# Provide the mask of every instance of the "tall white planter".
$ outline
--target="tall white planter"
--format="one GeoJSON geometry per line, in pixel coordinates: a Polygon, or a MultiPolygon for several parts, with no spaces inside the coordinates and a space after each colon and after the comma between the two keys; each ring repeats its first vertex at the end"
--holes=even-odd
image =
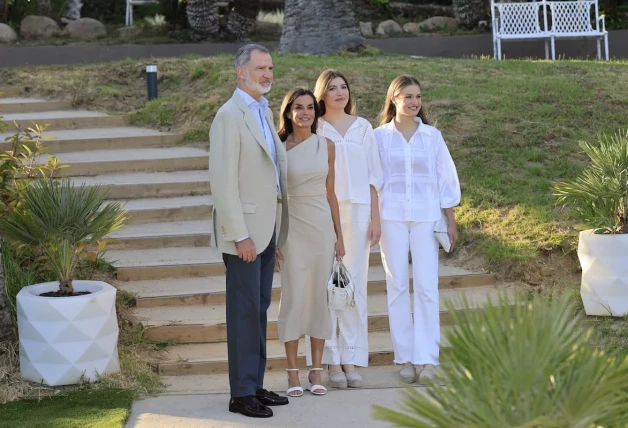
{"type": "Polygon", "coordinates": [[[592,230],[580,231],[579,237],[578,254],[582,269],[581,294],[586,314],[601,316],[623,316],[628,315],[628,234],[594,234],[592,230]]]}
{"type": "Polygon", "coordinates": [[[91,382],[96,381],[99,375],[119,372],[118,348],[118,326],[115,307],[116,288],[104,282],[74,280],[73,284],[75,291],[90,291],[90,294],[70,297],[39,297],[41,293],[58,290],[59,282],[42,283],[23,288],[17,295],[17,311],[20,352],[20,365],[22,377],[28,380],[52,386],[75,384],[82,378],[91,382]]]}

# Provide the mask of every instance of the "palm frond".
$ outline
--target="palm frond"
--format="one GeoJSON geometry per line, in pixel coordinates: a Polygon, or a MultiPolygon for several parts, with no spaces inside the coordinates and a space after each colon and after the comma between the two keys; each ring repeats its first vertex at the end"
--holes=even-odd
{"type": "Polygon", "coordinates": [[[557,183],[554,188],[559,204],[571,207],[580,221],[588,227],[594,229],[596,233],[628,233],[628,131],[617,133],[609,137],[605,135],[599,138],[598,145],[581,141],[580,146],[590,160],[588,167],[574,180],[557,183]]]}
{"type": "Polygon", "coordinates": [[[430,383],[425,393],[415,391],[405,394],[403,412],[375,407],[374,416],[402,427],[435,427],[439,428],[462,427],[492,428],[515,427],[562,427],[587,428],[593,426],[619,426],[628,411],[628,363],[608,357],[589,346],[588,337],[578,326],[579,317],[568,296],[558,300],[549,300],[536,297],[529,300],[519,295],[509,298],[503,294],[499,300],[487,303],[481,310],[475,309],[464,299],[457,303],[450,301],[446,303],[448,309],[454,316],[457,326],[446,334],[453,351],[451,361],[443,365],[441,378],[436,382],[430,383]]]}

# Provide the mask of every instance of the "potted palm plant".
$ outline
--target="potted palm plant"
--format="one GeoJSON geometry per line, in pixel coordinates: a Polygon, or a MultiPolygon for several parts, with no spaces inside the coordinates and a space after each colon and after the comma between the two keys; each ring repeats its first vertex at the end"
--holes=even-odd
{"type": "Polygon", "coordinates": [[[74,279],[74,272],[84,255],[88,246],[99,241],[122,225],[126,217],[126,211],[117,203],[103,204],[107,190],[101,186],[75,187],[68,179],[54,180],[42,178],[34,181],[25,188],[22,203],[10,209],[0,221],[0,232],[12,243],[41,249],[43,262],[48,263],[58,281],[31,285],[20,290],[16,297],[21,374],[26,379],[52,386],[74,384],[81,380],[94,381],[101,375],[119,371],[117,344],[118,340],[118,327],[115,307],[116,289],[105,282],[74,279]]]}
{"type": "Polygon", "coordinates": [[[581,143],[580,146],[590,159],[590,164],[573,180],[556,184],[555,193],[558,197],[558,202],[573,209],[576,216],[586,228],[579,233],[578,255],[582,269],[581,294],[586,314],[602,316],[624,316],[628,314],[628,132],[618,132],[610,137],[604,136],[600,137],[598,144],[581,143]]]}

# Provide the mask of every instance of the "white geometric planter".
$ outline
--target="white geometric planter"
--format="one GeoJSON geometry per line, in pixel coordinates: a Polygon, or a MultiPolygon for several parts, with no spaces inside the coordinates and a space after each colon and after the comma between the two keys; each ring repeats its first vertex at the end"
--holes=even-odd
{"type": "Polygon", "coordinates": [[[578,255],[582,268],[581,295],[587,315],[606,316],[623,316],[628,315],[628,234],[594,234],[592,230],[580,231],[579,238],[578,255]]]}
{"type": "Polygon", "coordinates": [[[70,297],[40,297],[38,294],[58,290],[59,282],[42,283],[23,288],[17,295],[17,311],[20,353],[20,363],[22,378],[52,386],[77,384],[82,377],[89,382],[97,381],[98,375],[120,372],[117,347],[118,339],[118,326],[115,307],[116,289],[105,282],[74,280],[73,284],[75,291],[90,291],[90,294],[70,297]]]}

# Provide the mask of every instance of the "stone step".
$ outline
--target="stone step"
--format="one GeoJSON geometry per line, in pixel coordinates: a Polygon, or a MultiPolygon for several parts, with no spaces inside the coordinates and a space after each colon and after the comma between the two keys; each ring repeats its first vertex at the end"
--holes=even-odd
{"type": "Polygon", "coordinates": [[[20,89],[12,87],[0,87],[0,98],[14,97],[18,97],[20,95],[21,91],[20,89]]]}
{"type": "Polygon", "coordinates": [[[29,98],[4,98],[0,98],[0,114],[30,113],[63,110],[67,110],[72,108],[72,101],[60,100],[51,101],[43,99],[29,98]]]}
{"type": "MultiPolygon", "coordinates": [[[[58,130],[51,132],[45,129],[43,136],[55,137],[44,141],[48,153],[60,154],[66,152],[73,152],[85,150],[101,150],[147,148],[152,147],[170,147],[181,143],[184,137],[180,134],[167,133],[138,127],[112,127],[110,128],[93,128],[66,130],[58,130]]],[[[10,149],[10,143],[5,142],[5,138],[14,135],[14,130],[9,128],[8,132],[0,133],[0,149],[5,150],[10,149]]]]}
{"type": "MultiPolygon", "coordinates": [[[[202,277],[146,280],[140,281],[116,281],[118,288],[136,294],[136,307],[141,308],[172,306],[225,304],[225,279],[224,275],[202,277]]],[[[446,289],[470,287],[495,284],[495,276],[487,273],[478,273],[447,265],[441,262],[439,266],[439,289],[446,289]]],[[[369,293],[386,293],[385,273],[382,266],[370,266],[368,277],[369,293]]],[[[279,273],[275,273],[273,284],[272,301],[279,301],[281,281],[279,273]]],[[[410,278],[412,273],[410,268],[410,278]]]]}
{"type": "Polygon", "coordinates": [[[89,177],[75,177],[71,179],[76,185],[86,184],[86,186],[99,185],[110,186],[107,195],[107,199],[164,197],[169,196],[191,196],[208,194],[210,190],[209,175],[206,170],[193,171],[183,171],[152,173],[144,173],[108,174],[89,177]]]}
{"type": "MultiPolygon", "coordinates": [[[[171,147],[165,148],[117,149],[80,151],[55,154],[62,164],[69,165],[69,168],[65,168],[63,173],[69,176],[92,176],[122,172],[168,172],[190,170],[208,170],[209,157],[207,151],[199,148],[189,147],[171,147]]],[[[41,157],[38,162],[43,163],[47,162],[47,157],[41,157]]]]}
{"type": "MultiPolygon", "coordinates": [[[[166,376],[215,375],[221,374],[228,379],[228,363],[226,343],[205,343],[201,344],[176,345],[166,348],[168,360],[158,364],[158,373],[166,376]]],[[[369,331],[369,367],[386,366],[393,366],[394,353],[390,333],[386,331],[369,331]]],[[[284,345],[275,339],[268,339],[267,344],[267,360],[266,373],[281,372],[285,383],[286,379],[285,369],[288,367],[286,358],[284,345]]],[[[305,352],[305,340],[303,336],[299,342],[299,348],[296,367],[307,370],[305,352]]],[[[441,331],[441,350],[440,361],[447,360],[451,349],[444,335],[444,327],[441,331]]]]}
{"type": "MultiPolygon", "coordinates": [[[[215,247],[183,247],[181,248],[164,248],[158,249],[109,251],[106,256],[117,267],[117,279],[121,281],[132,281],[155,280],[170,278],[188,278],[217,276],[224,275],[225,269],[221,253],[215,247]]],[[[488,274],[472,275],[468,270],[463,274],[448,276],[446,282],[453,286],[458,286],[463,283],[472,283],[477,285],[477,281],[481,281],[480,285],[485,284],[489,279],[493,281],[494,277],[488,274]]]]}
{"type": "MultiPolygon", "coordinates": [[[[172,375],[163,375],[159,377],[164,385],[164,393],[170,395],[209,394],[215,394],[219,393],[226,394],[230,393],[229,377],[223,373],[201,375],[197,374],[192,376],[172,375]]],[[[390,363],[386,365],[373,365],[357,368],[363,380],[361,389],[343,390],[350,394],[366,389],[397,388],[401,390],[409,385],[402,382],[399,373],[400,367],[390,363]]],[[[286,373],[273,364],[268,364],[264,379],[264,387],[285,396],[285,391],[288,387],[286,373]]],[[[305,359],[302,355],[304,347],[302,341],[299,346],[298,366],[303,369],[299,374],[302,387],[307,386],[307,370],[304,366],[305,359]]],[[[451,354],[451,349],[445,344],[441,344],[441,360],[444,365],[448,363],[448,358],[451,354]]],[[[336,391],[330,387],[327,372],[325,369],[322,374],[322,384],[327,387],[332,395],[336,391]]],[[[307,395],[296,400],[310,400],[310,395],[306,391],[307,395]]],[[[312,401],[320,398],[311,396],[312,401]]],[[[421,381],[417,381],[414,386],[419,385],[421,381]]],[[[335,425],[327,425],[328,428],[335,425]]],[[[447,340],[443,336],[443,341],[447,340]]],[[[271,363],[276,362],[271,359],[271,363]]],[[[388,360],[392,361],[392,357],[388,360]]],[[[182,369],[179,373],[183,373],[182,369]]],[[[299,405],[303,404],[299,401],[299,405]]]]}
{"type": "Polygon", "coordinates": [[[101,128],[124,126],[127,123],[125,117],[121,115],[109,115],[100,112],[84,110],[60,110],[58,111],[53,111],[30,113],[3,114],[2,120],[8,125],[11,126],[15,120],[21,128],[27,128],[34,127],[34,123],[43,126],[48,125],[45,131],[52,131],[68,129],[101,128]]]}
{"type": "Polygon", "coordinates": [[[141,250],[161,248],[186,247],[206,247],[210,246],[210,242],[212,226],[212,220],[191,220],[189,221],[180,221],[156,223],[136,224],[126,224],[121,228],[110,235],[107,239],[108,243],[107,248],[110,250],[141,250]]]}
{"type": "Polygon", "coordinates": [[[128,218],[124,225],[135,225],[151,223],[158,223],[180,221],[205,220],[210,220],[212,216],[213,200],[211,195],[201,195],[197,196],[191,196],[156,198],[128,199],[111,200],[106,202],[117,202],[122,204],[128,212],[128,218]]]}
{"type": "MultiPolygon", "coordinates": [[[[144,328],[144,336],[148,339],[161,342],[171,342],[179,344],[190,343],[217,343],[226,341],[226,325],[225,318],[226,310],[224,304],[209,305],[179,306],[166,307],[136,308],[134,314],[142,324],[144,328]]],[[[484,304],[490,296],[494,301],[498,295],[497,289],[492,284],[479,287],[472,287],[440,290],[441,308],[441,325],[445,326],[454,324],[453,316],[444,307],[442,303],[446,299],[453,299],[463,294],[471,304],[484,304]]],[[[387,300],[387,295],[383,293],[368,293],[368,319],[369,331],[388,331],[389,327],[387,300]]],[[[279,301],[272,301],[268,313],[268,339],[277,339],[277,320],[279,309],[279,301]]]]}

